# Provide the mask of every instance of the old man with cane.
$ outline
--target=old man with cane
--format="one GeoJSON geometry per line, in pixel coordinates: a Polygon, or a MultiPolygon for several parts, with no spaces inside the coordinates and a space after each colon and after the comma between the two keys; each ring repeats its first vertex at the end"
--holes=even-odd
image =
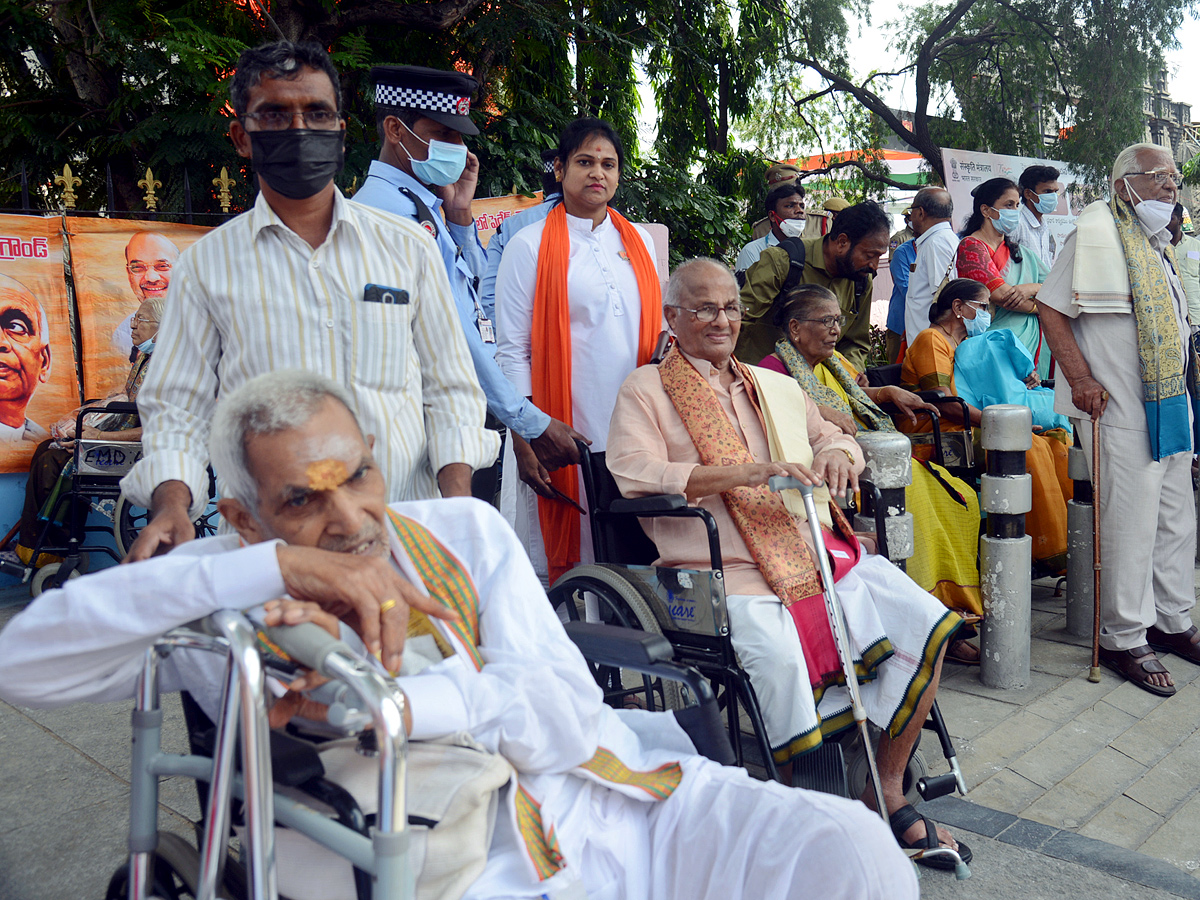
{"type": "Polygon", "coordinates": [[[1168,149],[1152,144],[1136,144],[1122,150],[1112,167],[1111,200],[1094,202],[1084,209],[1038,296],[1042,327],[1063,375],[1056,382],[1055,411],[1072,417],[1090,464],[1094,464],[1093,428],[1083,424],[1095,420],[1102,447],[1094,477],[1104,575],[1100,593],[1099,662],[1152,694],[1171,697],[1177,688],[1157,654],[1173,653],[1200,665],[1200,633],[1190,618],[1194,597],[1193,561],[1196,536],[1196,516],[1190,474],[1198,390],[1196,353],[1191,343],[1186,296],[1178,275],[1168,227],[1182,179],[1168,149]]]}

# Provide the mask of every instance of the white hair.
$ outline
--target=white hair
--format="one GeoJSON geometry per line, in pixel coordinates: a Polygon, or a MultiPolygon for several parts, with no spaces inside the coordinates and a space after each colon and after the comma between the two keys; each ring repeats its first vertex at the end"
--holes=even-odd
{"type": "Polygon", "coordinates": [[[1124,148],[1117,156],[1113,165],[1110,182],[1110,189],[1115,193],[1116,185],[1125,175],[1141,171],[1141,165],[1138,161],[1138,156],[1146,152],[1164,153],[1169,157],[1173,156],[1169,148],[1153,143],[1137,143],[1124,148]]]}
{"type": "Polygon", "coordinates": [[[351,397],[345,389],[321,375],[294,369],[284,369],[255,377],[229,394],[220,397],[212,424],[209,442],[210,459],[221,483],[223,496],[237,501],[257,516],[258,490],[247,464],[246,445],[252,436],[276,433],[301,426],[310,420],[328,400],[333,399],[345,407],[361,431],[361,424],[353,411],[351,397]]]}
{"type": "Polygon", "coordinates": [[[702,266],[712,266],[718,270],[737,287],[737,283],[735,277],[725,264],[716,259],[707,257],[696,257],[681,264],[673,271],[668,282],[666,294],[663,300],[664,306],[681,306],[692,276],[692,270],[702,266]]]}

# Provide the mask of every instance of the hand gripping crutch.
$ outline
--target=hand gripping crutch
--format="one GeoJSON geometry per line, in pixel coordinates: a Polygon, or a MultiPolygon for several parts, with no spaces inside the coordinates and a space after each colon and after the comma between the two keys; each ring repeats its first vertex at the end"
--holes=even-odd
{"type": "Polygon", "coordinates": [[[879,814],[888,822],[889,816],[870,738],[866,714],[861,698],[848,631],[840,602],[837,596],[833,575],[813,496],[813,486],[805,484],[790,476],[771,476],[768,483],[771,490],[776,492],[788,489],[798,489],[802,495],[824,589],[823,594],[827,613],[849,694],[853,717],[859,729],[879,814]]]}

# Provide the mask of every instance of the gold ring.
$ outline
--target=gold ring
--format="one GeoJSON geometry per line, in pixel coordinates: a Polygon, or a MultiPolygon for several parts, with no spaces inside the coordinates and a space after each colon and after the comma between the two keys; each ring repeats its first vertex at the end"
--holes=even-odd
{"type": "Polygon", "coordinates": [[[398,605],[398,600],[393,597],[382,602],[380,606],[380,615],[394,608],[398,605]]]}

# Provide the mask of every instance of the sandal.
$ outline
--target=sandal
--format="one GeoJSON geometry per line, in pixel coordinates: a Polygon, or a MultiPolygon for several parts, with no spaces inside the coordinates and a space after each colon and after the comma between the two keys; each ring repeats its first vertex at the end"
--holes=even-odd
{"type": "Polygon", "coordinates": [[[979,648],[964,639],[952,641],[945,655],[945,661],[967,666],[979,666],[981,657],[979,648]]]}
{"type": "Polygon", "coordinates": [[[1192,625],[1186,632],[1173,634],[1165,633],[1153,626],[1147,629],[1147,643],[1155,651],[1172,653],[1195,664],[1200,664],[1200,644],[1193,643],[1192,639],[1197,631],[1197,625],[1192,625]]]}
{"type": "MultiPolygon", "coordinates": [[[[942,846],[937,834],[935,825],[933,821],[917,812],[911,804],[906,804],[889,816],[889,825],[902,850],[923,849],[935,849],[942,846]],[[906,831],[919,821],[925,823],[926,833],[925,838],[908,845],[902,837],[906,831]]],[[[937,869],[953,871],[956,867],[954,860],[948,856],[939,855],[928,858],[919,858],[915,860],[918,864],[937,869]]],[[[973,857],[972,851],[964,842],[958,841],[957,851],[963,863],[969,863],[973,857]]]]}
{"type": "Polygon", "coordinates": [[[1110,650],[1103,647],[1099,648],[1099,660],[1101,664],[1125,678],[1137,686],[1155,695],[1166,697],[1173,696],[1177,690],[1175,686],[1161,686],[1151,683],[1147,678],[1152,674],[1170,673],[1156,657],[1150,646],[1145,645],[1127,650],[1110,650]]]}

